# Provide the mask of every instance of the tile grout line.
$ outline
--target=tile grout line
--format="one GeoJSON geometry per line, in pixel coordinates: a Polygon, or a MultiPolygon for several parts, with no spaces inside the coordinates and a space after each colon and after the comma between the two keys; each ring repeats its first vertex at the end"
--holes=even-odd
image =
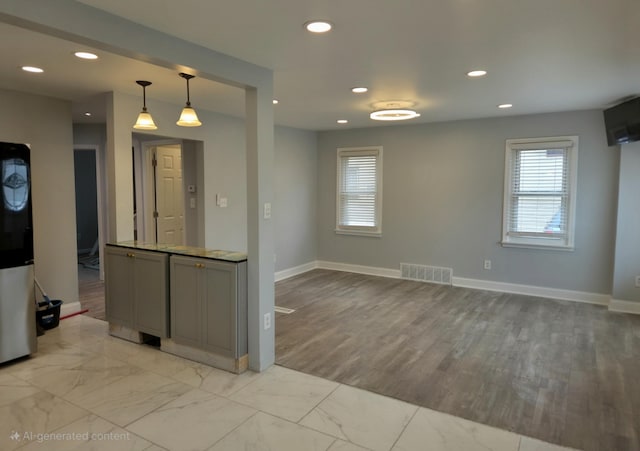
{"type": "Polygon", "coordinates": [[[406,430],[408,426],[413,420],[417,414],[421,407],[417,406],[414,412],[409,420],[404,426],[398,436],[389,449],[391,451],[396,445],[406,430]]]}

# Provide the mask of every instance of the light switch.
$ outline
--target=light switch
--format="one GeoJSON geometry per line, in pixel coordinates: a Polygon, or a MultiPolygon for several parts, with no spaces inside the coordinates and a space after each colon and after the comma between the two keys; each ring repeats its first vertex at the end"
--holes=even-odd
{"type": "Polygon", "coordinates": [[[225,197],[221,197],[219,200],[219,206],[222,208],[226,208],[228,204],[228,199],[225,197]]]}
{"type": "Polygon", "coordinates": [[[270,219],[271,217],[271,203],[265,203],[264,206],[264,219],[270,219]]]}

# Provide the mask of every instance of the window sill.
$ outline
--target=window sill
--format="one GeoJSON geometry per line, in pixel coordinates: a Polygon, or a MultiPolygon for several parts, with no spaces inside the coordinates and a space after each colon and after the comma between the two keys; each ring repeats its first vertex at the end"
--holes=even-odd
{"type": "Polygon", "coordinates": [[[364,236],[377,238],[381,238],[382,234],[381,232],[354,230],[348,230],[336,229],[335,232],[336,234],[343,235],[364,236]]]}
{"type": "Polygon", "coordinates": [[[551,250],[558,251],[571,252],[575,250],[575,246],[563,245],[545,244],[527,243],[523,243],[502,241],[500,244],[504,247],[523,248],[530,249],[551,250]]]}

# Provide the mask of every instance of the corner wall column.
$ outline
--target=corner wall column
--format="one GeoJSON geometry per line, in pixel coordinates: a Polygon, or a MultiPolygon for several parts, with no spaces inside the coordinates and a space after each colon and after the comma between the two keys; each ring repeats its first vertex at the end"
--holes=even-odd
{"type": "Polygon", "coordinates": [[[272,76],[257,88],[245,88],[246,101],[247,189],[247,222],[248,268],[248,332],[249,368],[255,371],[263,371],[275,362],[274,280],[274,233],[273,220],[264,218],[264,204],[273,202],[274,138],[272,76]],[[271,328],[266,331],[263,326],[264,314],[271,314],[271,328]]]}

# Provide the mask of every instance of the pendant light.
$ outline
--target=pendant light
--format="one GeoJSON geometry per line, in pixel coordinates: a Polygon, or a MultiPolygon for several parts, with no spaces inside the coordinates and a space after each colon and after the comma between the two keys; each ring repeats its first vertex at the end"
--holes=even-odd
{"type": "Polygon", "coordinates": [[[187,100],[186,105],[183,109],[181,113],[180,117],[176,124],[180,126],[190,127],[194,127],[202,125],[197,116],[195,110],[191,107],[189,93],[189,80],[196,76],[184,73],[178,74],[187,81],[187,100]]]}
{"type": "Polygon", "coordinates": [[[143,109],[139,114],[136,122],[133,127],[134,129],[147,130],[156,130],[157,128],[150,113],[147,112],[146,103],[146,87],[152,84],[150,81],[139,80],[135,82],[143,88],[143,109]]]}

